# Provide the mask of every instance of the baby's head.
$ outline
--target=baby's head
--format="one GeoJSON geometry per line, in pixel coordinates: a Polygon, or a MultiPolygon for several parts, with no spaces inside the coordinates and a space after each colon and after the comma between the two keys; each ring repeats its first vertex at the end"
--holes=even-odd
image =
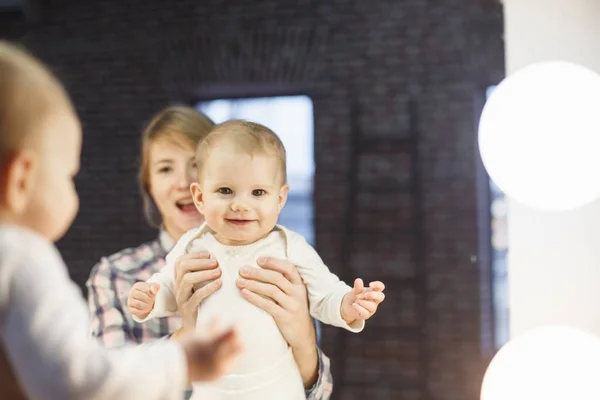
{"type": "Polygon", "coordinates": [[[78,209],[78,199],[72,179],[79,169],[81,142],[80,125],[69,97],[59,82],[42,63],[13,45],[0,40],[0,223],[17,225],[31,229],[53,241],[59,239],[69,227],[78,209]]]}
{"type": "Polygon", "coordinates": [[[217,239],[225,244],[248,244],[260,239],[272,230],[286,201],[289,188],[286,182],[286,154],[284,146],[278,136],[268,128],[259,124],[240,120],[233,120],[217,125],[199,144],[196,151],[196,159],[198,166],[198,182],[193,184],[191,188],[194,201],[199,211],[204,214],[205,219],[210,228],[216,232],[217,239]]]}

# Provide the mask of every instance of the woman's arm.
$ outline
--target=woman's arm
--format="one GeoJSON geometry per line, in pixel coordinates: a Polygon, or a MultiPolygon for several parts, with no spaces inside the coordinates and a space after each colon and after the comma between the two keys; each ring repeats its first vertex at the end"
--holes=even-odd
{"type": "Polygon", "coordinates": [[[307,400],[326,400],[330,398],[333,390],[333,379],[332,377],[329,358],[318,348],[318,358],[319,362],[317,374],[317,379],[314,385],[308,389],[306,391],[307,400]]]}
{"type": "Polygon", "coordinates": [[[238,285],[242,290],[242,294],[248,301],[272,315],[282,334],[292,349],[305,386],[308,390],[307,394],[308,398],[316,400],[325,400],[330,397],[332,390],[332,382],[329,361],[317,347],[315,329],[309,313],[307,291],[300,275],[293,264],[285,260],[270,258],[262,258],[257,261],[262,268],[241,268],[240,273],[243,279],[238,280],[238,285]]]}
{"type": "Polygon", "coordinates": [[[119,278],[119,274],[114,273],[113,268],[109,261],[104,257],[93,269],[86,284],[88,291],[88,306],[90,314],[90,331],[105,347],[110,348],[120,347],[128,343],[139,343],[133,333],[133,322],[126,318],[127,312],[125,306],[115,292],[115,288],[127,293],[130,288],[130,283],[119,278]]]}
{"type": "Polygon", "coordinates": [[[182,327],[171,334],[171,338],[176,339],[180,338],[182,334],[195,331],[198,309],[201,303],[209,296],[221,287],[221,272],[218,266],[217,260],[210,258],[209,252],[199,252],[197,253],[189,253],[182,256],[175,262],[175,281],[174,288],[176,300],[182,319],[182,327]],[[206,284],[195,291],[194,286],[200,284],[206,284]]]}

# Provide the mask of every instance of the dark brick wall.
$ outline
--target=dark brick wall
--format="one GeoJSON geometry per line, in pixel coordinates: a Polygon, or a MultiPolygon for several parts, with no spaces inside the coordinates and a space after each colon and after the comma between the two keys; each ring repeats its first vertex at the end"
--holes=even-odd
{"type": "MultiPolygon", "coordinates": [[[[84,128],[83,168],[77,183],[81,198],[81,211],[68,234],[59,244],[75,280],[82,285],[94,263],[102,256],[153,237],[155,233],[144,224],[135,178],[139,132],[145,121],[168,102],[222,94],[307,93],[313,98],[315,108],[316,188],[315,192],[317,245],[321,255],[336,273],[348,271],[342,255],[352,126],[364,137],[400,137],[408,133],[409,117],[405,107],[411,98],[416,103],[422,195],[421,204],[413,204],[400,194],[374,192],[360,197],[357,224],[367,234],[352,256],[352,268],[362,276],[388,278],[387,301],[362,334],[347,337],[349,349],[345,360],[335,350],[343,331],[326,328],[323,347],[333,358],[335,378],[346,383],[336,386],[336,398],[476,400],[487,356],[481,343],[491,332],[480,329],[489,318],[489,293],[480,293],[482,277],[488,273],[471,260],[478,250],[475,129],[477,106],[486,85],[498,82],[503,75],[502,12],[497,0],[428,1],[424,0],[240,0],[233,2],[218,0],[164,2],[156,0],[100,1],[51,0],[40,3],[36,20],[22,41],[57,71],[75,100],[84,128]],[[424,252],[421,264],[416,266],[409,236],[402,233],[416,207],[423,211],[424,252]],[[400,278],[415,276],[420,271],[426,279],[421,291],[400,285],[400,278]],[[426,324],[422,336],[414,338],[403,331],[420,320],[426,324]],[[425,353],[416,346],[420,340],[425,342],[425,353]]],[[[386,174],[399,181],[411,175],[406,155],[367,155],[358,172],[361,181],[372,182],[386,174]]],[[[0,25],[0,36],[14,35],[15,28],[6,33],[0,25]]]]}

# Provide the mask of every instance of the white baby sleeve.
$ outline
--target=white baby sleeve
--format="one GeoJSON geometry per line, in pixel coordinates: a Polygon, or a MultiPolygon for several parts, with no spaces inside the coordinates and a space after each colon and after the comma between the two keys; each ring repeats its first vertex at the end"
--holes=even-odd
{"type": "Polygon", "coordinates": [[[342,281],[329,270],[313,247],[299,234],[286,230],[286,234],[288,242],[288,260],[295,264],[306,285],[308,293],[310,306],[310,312],[313,317],[326,324],[344,328],[355,333],[362,331],[365,325],[364,320],[355,321],[352,325],[346,324],[341,315],[341,305],[344,295],[353,289],[342,281]]]}
{"type": "Polygon", "coordinates": [[[177,314],[178,310],[174,286],[175,280],[175,266],[177,259],[185,254],[188,244],[191,242],[200,230],[196,228],[185,233],[177,242],[171,251],[167,255],[165,259],[166,263],[164,267],[158,272],[152,275],[147,281],[149,283],[158,283],[160,288],[156,295],[154,307],[150,313],[146,318],[142,319],[132,316],[135,321],[141,323],[156,318],[165,317],[177,314]]]}

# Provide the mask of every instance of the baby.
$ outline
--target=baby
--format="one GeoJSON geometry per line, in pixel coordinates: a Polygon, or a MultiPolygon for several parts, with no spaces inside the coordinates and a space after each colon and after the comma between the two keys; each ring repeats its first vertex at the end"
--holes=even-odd
{"type": "Polygon", "coordinates": [[[286,182],[286,152],[278,136],[269,129],[256,123],[234,120],[217,125],[197,147],[198,179],[191,187],[194,203],[206,220],[203,225],[184,234],[166,258],[166,266],[146,282],[135,284],[129,295],[130,312],[138,322],[178,312],[174,294],[175,261],[186,252],[205,250],[217,259],[221,270],[222,287],[203,302],[199,310],[197,323],[202,324],[216,317],[238,325],[245,350],[235,364],[233,374],[227,375],[213,384],[194,385],[194,399],[281,399],[294,400],[305,399],[304,388],[290,349],[271,316],[244,300],[236,284],[241,266],[259,268],[255,261],[262,256],[288,259],[296,265],[308,291],[311,315],[324,323],[360,333],[366,320],[375,313],[379,304],[384,298],[382,282],[373,282],[365,288],[361,279],[356,279],[353,289],[328,270],[317,253],[302,236],[277,224],[278,216],[285,204],[289,188],[286,182]]]}
{"type": "Polygon", "coordinates": [[[220,376],[239,349],[238,339],[233,331],[205,339],[190,337],[179,342],[166,340],[150,345],[107,351],[88,334],[88,310],[78,288],[69,278],[67,269],[54,244],[68,229],[78,209],[78,199],[73,180],[79,168],[81,141],[80,125],[68,95],[53,75],[38,61],[12,45],[0,41],[0,352],[5,356],[11,371],[0,369],[0,397],[4,398],[7,384],[14,384],[27,398],[38,399],[107,400],[154,399],[158,400],[181,398],[187,382],[213,379],[220,376]],[[15,376],[19,382],[6,382],[9,376],[15,376]]]}

